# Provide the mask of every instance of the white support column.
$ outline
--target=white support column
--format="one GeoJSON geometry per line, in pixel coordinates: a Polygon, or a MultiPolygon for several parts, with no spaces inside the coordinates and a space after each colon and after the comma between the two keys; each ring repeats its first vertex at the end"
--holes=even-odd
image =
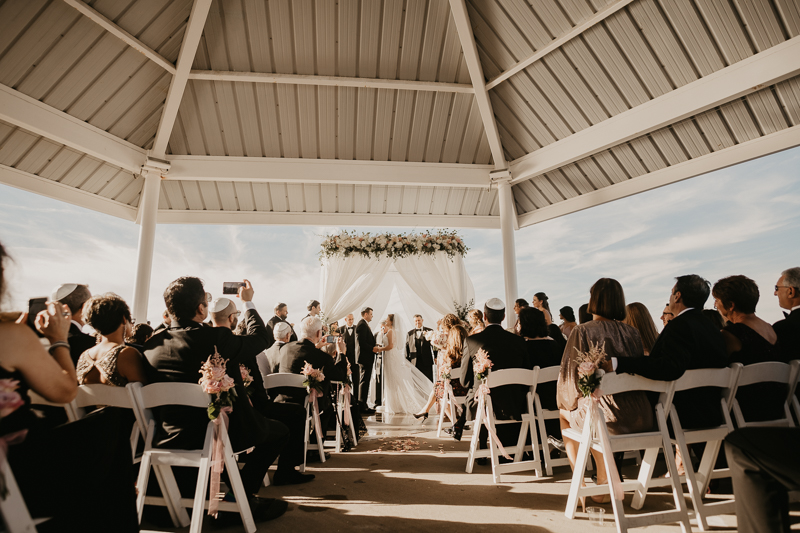
{"type": "Polygon", "coordinates": [[[515,324],[517,317],[513,310],[513,303],[518,297],[516,261],[515,242],[514,234],[516,218],[511,183],[511,173],[507,170],[491,172],[492,182],[497,186],[499,195],[500,220],[503,255],[503,264],[505,287],[506,320],[507,328],[515,324]]]}
{"type": "Polygon", "coordinates": [[[155,234],[157,222],[158,207],[161,184],[161,173],[156,169],[149,170],[144,166],[142,175],[145,179],[141,195],[137,220],[140,226],[136,275],[134,285],[133,316],[138,322],[145,322],[147,318],[147,313],[154,248],[155,234]]]}

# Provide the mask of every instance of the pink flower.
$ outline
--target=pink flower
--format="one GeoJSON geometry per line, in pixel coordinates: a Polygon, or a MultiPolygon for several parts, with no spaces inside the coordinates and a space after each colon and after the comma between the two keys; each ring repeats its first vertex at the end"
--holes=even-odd
{"type": "Polygon", "coordinates": [[[235,386],[235,382],[234,381],[230,376],[227,375],[226,374],[220,382],[220,388],[222,392],[225,392],[229,390],[235,386]]]}
{"type": "Polygon", "coordinates": [[[202,384],[204,392],[211,394],[216,394],[221,392],[220,385],[218,381],[204,381],[200,384],[202,384]]]}
{"type": "Polygon", "coordinates": [[[578,373],[583,376],[588,376],[593,375],[596,369],[596,365],[589,361],[584,361],[579,365],[578,369],[578,373]]]}
{"type": "Polygon", "coordinates": [[[251,376],[249,369],[243,364],[239,365],[241,375],[243,382],[246,387],[250,385],[255,379],[251,376]]]}
{"type": "Polygon", "coordinates": [[[19,393],[14,390],[19,382],[12,380],[2,380],[2,381],[15,383],[17,384],[14,389],[8,390],[8,386],[5,386],[0,389],[0,418],[4,418],[22,406],[24,403],[19,393]]]}

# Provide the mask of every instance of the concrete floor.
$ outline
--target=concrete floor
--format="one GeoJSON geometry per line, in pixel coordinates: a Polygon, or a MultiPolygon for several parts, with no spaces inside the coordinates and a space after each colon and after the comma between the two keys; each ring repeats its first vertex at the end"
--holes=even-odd
{"type": "MultiPolygon", "coordinates": [[[[435,418],[423,424],[409,416],[383,417],[379,414],[368,419],[369,433],[352,452],[335,454],[324,464],[314,463],[307,470],[317,476],[313,482],[298,486],[261,488],[260,497],[284,498],[290,504],[285,516],[259,525],[258,531],[283,532],[312,531],[510,531],[541,531],[585,533],[586,528],[594,529],[581,509],[573,521],[563,516],[571,477],[570,467],[557,468],[553,477],[537,478],[529,472],[503,475],[503,484],[493,485],[490,466],[476,466],[472,474],[466,474],[465,467],[469,444],[469,431],[460,443],[450,438],[436,439],[435,418]],[[402,447],[404,442],[414,442],[419,448],[396,452],[392,447],[402,447]]],[[[648,495],[643,512],[675,508],[671,493],[655,492],[648,495]]],[[[735,515],[713,517],[714,531],[736,531],[735,515]]],[[[242,526],[220,528],[207,518],[204,531],[242,531],[242,526]]],[[[642,528],[654,532],[679,532],[681,527],[675,524],[642,528]]],[[[606,512],[605,529],[614,531],[611,504],[600,505],[606,512]]],[[[793,508],[794,529],[800,530],[800,506],[794,503],[793,508]]],[[[631,478],[637,474],[632,461],[622,471],[631,478]]],[[[625,503],[630,504],[631,495],[626,495],[625,503]]],[[[627,504],[625,512],[634,512],[627,504]]]]}

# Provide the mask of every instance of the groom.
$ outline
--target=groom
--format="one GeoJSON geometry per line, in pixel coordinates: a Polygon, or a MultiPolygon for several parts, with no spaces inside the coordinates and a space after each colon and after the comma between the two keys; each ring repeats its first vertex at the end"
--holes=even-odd
{"type": "Polygon", "coordinates": [[[414,315],[415,329],[410,330],[407,335],[406,350],[407,359],[413,363],[432,383],[433,381],[433,351],[431,343],[425,336],[426,333],[432,331],[431,328],[423,327],[423,319],[421,315],[414,315]]]}
{"type": "Polygon", "coordinates": [[[373,310],[367,306],[361,309],[361,319],[356,326],[355,353],[356,361],[360,370],[360,375],[358,395],[358,400],[361,413],[369,415],[376,412],[369,408],[366,402],[368,396],[370,380],[373,368],[375,353],[380,351],[376,345],[376,340],[369,326],[369,322],[373,319],[373,310]]]}

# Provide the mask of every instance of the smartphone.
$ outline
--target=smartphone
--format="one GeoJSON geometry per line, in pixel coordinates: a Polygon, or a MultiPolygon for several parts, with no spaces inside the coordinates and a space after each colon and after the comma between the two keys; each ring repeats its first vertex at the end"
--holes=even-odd
{"type": "Polygon", "coordinates": [[[33,298],[29,299],[29,303],[27,323],[28,325],[33,331],[38,333],[35,326],[35,320],[37,315],[42,311],[46,309],[46,303],[48,299],[47,297],[41,297],[37,298],[33,298]]]}
{"type": "Polygon", "coordinates": [[[337,341],[337,336],[335,335],[329,335],[325,337],[325,342],[329,344],[335,344],[337,341]]]}
{"type": "Polygon", "coordinates": [[[245,282],[223,282],[223,287],[222,294],[238,294],[239,287],[245,286],[245,282]]]}

